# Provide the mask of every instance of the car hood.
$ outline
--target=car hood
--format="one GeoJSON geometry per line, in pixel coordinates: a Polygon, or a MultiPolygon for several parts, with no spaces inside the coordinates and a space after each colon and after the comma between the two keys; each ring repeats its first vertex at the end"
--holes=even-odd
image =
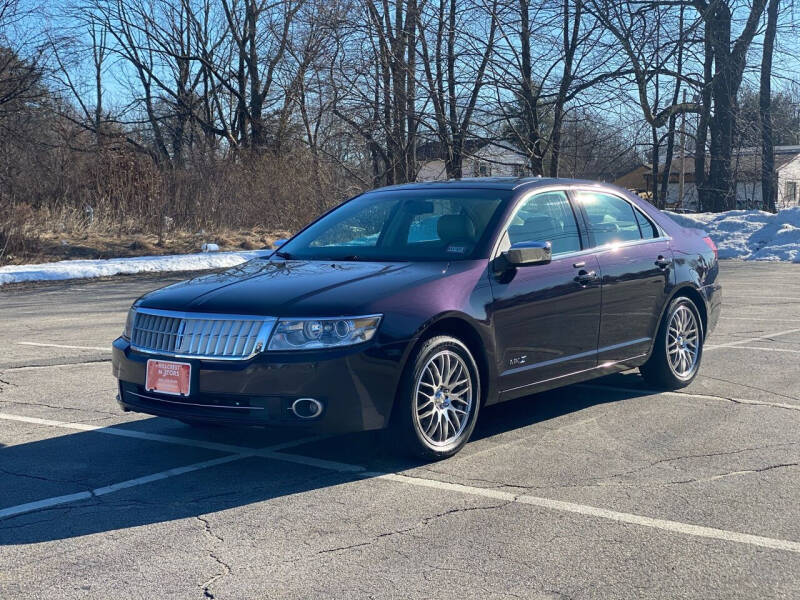
{"type": "Polygon", "coordinates": [[[140,299],[138,305],[144,308],[214,313],[287,317],[296,316],[339,316],[347,314],[366,314],[379,311],[381,303],[399,292],[408,292],[409,288],[442,278],[448,270],[449,262],[340,262],[255,259],[231,269],[198,277],[151,292],[140,299]]]}

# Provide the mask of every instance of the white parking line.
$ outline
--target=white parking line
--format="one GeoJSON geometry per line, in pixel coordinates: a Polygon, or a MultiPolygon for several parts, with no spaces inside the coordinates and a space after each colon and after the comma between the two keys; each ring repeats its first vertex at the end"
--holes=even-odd
{"type": "Polygon", "coordinates": [[[800,542],[766,537],[668,520],[660,519],[569,502],[527,495],[517,495],[499,490],[475,487],[397,474],[376,474],[364,473],[363,476],[377,475],[378,478],[417,486],[478,496],[536,506],[547,509],[577,514],[657,529],[691,536],[708,538],[792,552],[800,554],[800,542]]]}
{"type": "Polygon", "coordinates": [[[757,406],[766,406],[780,408],[789,410],[800,411],[800,404],[793,404],[763,401],[740,398],[718,396],[685,392],[679,392],[659,390],[630,388],[584,383],[586,384],[576,384],[572,387],[587,389],[603,390],[630,394],[665,395],[730,402],[741,404],[757,406]]]}
{"type": "Polygon", "coordinates": [[[800,349],[778,348],[763,347],[751,346],[733,346],[728,348],[732,350],[742,349],[773,352],[796,353],[800,353],[800,349]]]}
{"type": "Polygon", "coordinates": [[[186,446],[237,454],[242,453],[267,458],[279,457],[280,460],[343,472],[357,472],[364,471],[363,467],[332,461],[297,455],[290,455],[278,454],[278,451],[331,437],[330,435],[323,435],[311,436],[285,442],[259,449],[255,449],[247,447],[192,439],[176,436],[149,433],[112,426],[98,426],[72,422],[64,422],[4,413],[0,413],[0,419],[23,422],[34,424],[103,434],[186,446]]]}
{"type": "Polygon", "coordinates": [[[757,300],[763,303],[763,302],[771,300],[781,300],[800,301],[800,297],[778,296],[749,295],[748,295],[725,293],[725,300],[732,298],[748,299],[757,300]]]}
{"type": "Polygon", "coordinates": [[[49,498],[6,508],[0,510],[0,519],[15,516],[34,511],[61,505],[111,493],[118,491],[191,472],[216,466],[247,458],[246,454],[236,454],[174,468],[153,474],[82,492],[49,498]]]}
{"type": "Polygon", "coordinates": [[[721,315],[719,319],[732,320],[757,321],[780,322],[800,322],[800,319],[792,318],[768,318],[746,317],[738,317],[721,315]]]}
{"type": "Polygon", "coordinates": [[[241,453],[250,449],[246,447],[240,446],[179,437],[148,433],[114,426],[101,426],[78,423],[64,422],[5,413],[0,413],[0,419],[22,422],[39,425],[83,431],[167,443],[176,443],[181,445],[228,453],[241,453]]]}
{"type": "MultiPolygon", "coordinates": [[[[594,517],[682,534],[800,553],[800,542],[766,537],[627,513],[586,505],[527,495],[518,495],[494,489],[486,489],[392,473],[368,472],[362,466],[279,453],[276,449],[307,443],[311,439],[304,439],[260,449],[245,449],[241,453],[193,464],[83,492],[51,498],[7,508],[0,511],[0,518],[18,515],[23,513],[90,498],[94,495],[106,494],[182,474],[253,456],[268,457],[276,460],[310,465],[331,470],[357,473],[363,478],[372,478],[485,497],[541,507],[547,509],[594,517]]],[[[0,418],[38,422],[47,425],[107,433],[110,427],[101,428],[75,423],[63,423],[41,419],[23,418],[0,413],[0,418]]],[[[176,443],[183,439],[170,436],[159,436],[161,441],[176,443]]]]}
{"type": "Polygon", "coordinates": [[[354,472],[363,471],[363,467],[299,456],[294,461],[295,455],[276,454],[278,451],[324,439],[329,436],[310,436],[276,444],[261,448],[252,448],[194,440],[172,436],[165,436],[109,427],[100,427],[78,423],[69,423],[0,413],[0,419],[10,420],[55,427],[130,437],[152,441],[170,443],[231,453],[226,456],[187,465],[81,492],[41,500],[10,507],[0,510],[0,519],[107,494],[192,472],[252,457],[273,458],[278,455],[279,460],[304,464],[330,470],[354,472]]]}
{"type": "Polygon", "coordinates": [[[725,348],[751,343],[749,342],[768,340],[777,337],[794,333],[800,332],[800,328],[796,328],[794,329],[786,330],[754,337],[716,345],[708,345],[703,348],[704,351],[711,350],[715,350],[721,348],[725,348]]]}
{"type": "Polygon", "coordinates": [[[66,345],[49,343],[27,342],[17,342],[18,345],[32,346],[39,347],[48,347],[68,349],[102,350],[111,353],[111,347],[80,346],[70,345],[66,345]]]}

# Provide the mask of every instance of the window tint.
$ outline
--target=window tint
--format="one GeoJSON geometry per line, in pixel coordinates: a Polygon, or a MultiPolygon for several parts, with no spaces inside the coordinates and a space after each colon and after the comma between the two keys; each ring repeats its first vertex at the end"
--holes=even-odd
{"type": "Polygon", "coordinates": [[[618,197],[601,193],[579,192],[578,199],[584,207],[588,220],[588,228],[593,235],[595,246],[601,246],[607,244],[641,239],[641,234],[634,209],[629,203],[618,197]]]}
{"type": "Polygon", "coordinates": [[[511,244],[536,241],[543,242],[547,241],[551,242],[553,255],[581,250],[580,238],[576,221],[570,204],[564,192],[550,192],[536,195],[526,200],[514,217],[508,229],[508,237],[511,244]]]}
{"type": "Polygon", "coordinates": [[[640,228],[641,234],[643,239],[653,239],[659,237],[658,231],[655,225],[646,217],[639,210],[635,210],[635,215],[640,228]]]}
{"type": "Polygon", "coordinates": [[[376,203],[353,215],[338,222],[309,244],[312,247],[347,247],[351,246],[362,247],[375,247],[388,216],[398,201],[390,202],[376,203]]]}
{"type": "Polygon", "coordinates": [[[280,248],[281,253],[293,259],[387,261],[424,260],[452,260],[469,259],[486,236],[490,224],[500,217],[499,208],[511,198],[512,192],[508,190],[468,189],[435,189],[393,190],[365,194],[345,203],[308,227],[280,248]]]}

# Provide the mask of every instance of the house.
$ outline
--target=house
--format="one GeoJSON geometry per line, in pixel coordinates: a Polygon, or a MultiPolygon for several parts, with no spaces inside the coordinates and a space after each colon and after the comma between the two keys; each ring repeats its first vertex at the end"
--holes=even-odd
{"type": "MultiPolygon", "coordinates": [[[[499,177],[503,176],[522,177],[530,175],[527,157],[525,153],[511,143],[503,141],[492,141],[476,139],[465,140],[462,167],[463,177],[499,177]]],[[[417,181],[433,181],[448,179],[445,167],[446,147],[438,142],[430,142],[419,146],[417,150],[417,158],[420,164],[420,168],[417,177],[417,181]]]]}
{"type": "MultiPolygon", "coordinates": [[[[761,148],[743,148],[733,155],[732,168],[736,182],[736,198],[737,208],[765,208],[767,203],[762,201],[761,178],[761,148]]],[[[800,204],[800,146],[775,146],[775,175],[777,183],[777,196],[776,205],[778,209],[800,204]]],[[[675,206],[690,210],[697,210],[697,196],[694,173],[694,156],[687,155],[683,161],[676,155],[671,164],[666,203],[675,206]],[[680,174],[683,169],[684,176],[684,191],[683,198],[679,198],[680,182],[680,174]]],[[[652,165],[642,165],[623,175],[614,181],[616,185],[629,189],[645,197],[653,197],[652,165]]],[[[660,188],[660,174],[658,184],[660,188]]]]}

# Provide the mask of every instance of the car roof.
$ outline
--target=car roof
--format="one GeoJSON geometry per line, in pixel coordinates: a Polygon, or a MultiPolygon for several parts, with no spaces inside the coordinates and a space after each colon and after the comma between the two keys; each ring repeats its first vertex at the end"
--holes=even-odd
{"type": "Polygon", "coordinates": [[[564,178],[526,177],[475,177],[471,178],[453,179],[441,181],[414,182],[387,186],[371,190],[371,192],[423,189],[491,189],[516,190],[556,184],[568,186],[577,184],[586,185],[607,185],[600,182],[587,180],[564,178]]]}

